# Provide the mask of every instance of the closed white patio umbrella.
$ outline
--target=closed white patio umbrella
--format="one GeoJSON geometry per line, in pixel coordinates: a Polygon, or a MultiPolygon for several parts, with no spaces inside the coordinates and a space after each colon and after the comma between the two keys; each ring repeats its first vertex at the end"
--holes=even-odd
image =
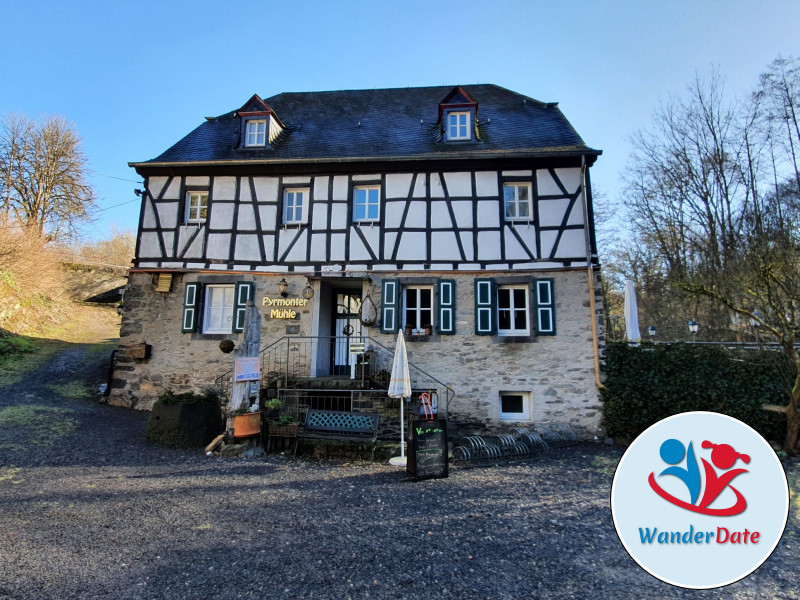
{"type": "Polygon", "coordinates": [[[634,280],[628,279],[626,283],[624,302],[624,312],[626,332],[627,341],[636,342],[641,339],[638,320],[638,311],[634,280]]]}
{"type": "Polygon", "coordinates": [[[400,409],[401,431],[400,437],[401,443],[401,456],[390,459],[390,464],[398,466],[406,466],[404,431],[404,409],[405,399],[411,396],[411,385],[408,360],[406,346],[402,329],[398,333],[388,390],[388,396],[392,398],[400,398],[400,409]]]}

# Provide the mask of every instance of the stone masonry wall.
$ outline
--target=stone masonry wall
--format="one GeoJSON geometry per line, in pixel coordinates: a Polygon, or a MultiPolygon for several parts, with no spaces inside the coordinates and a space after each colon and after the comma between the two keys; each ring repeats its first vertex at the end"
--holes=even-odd
{"type": "MultiPolygon", "coordinates": [[[[460,433],[483,433],[539,423],[560,422],[570,425],[582,439],[600,435],[601,405],[595,379],[588,276],[585,270],[546,271],[537,275],[554,278],[557,336],[539,336],[528,343],[508,343],[500,336],[477,336],[474,332],[474,277],[505,277],[508,273],[449,273],[441,276],[456,280],[457,302],[456,335],[435,335],[426,341],[408,341],[409,361],[451,387],[456,395],[450,407],[450,417],[460,433]],[[531,392],[530,418],[526,422],[500,421],[500,392],[531,392]]],[[[288,274],[268,275],[237,274],[175,275],[170,294],[156,293],[151,273],[131,273],[125,297],[118,366],[114,375],[110,399],[113,404],[148,410],[162,391],[198,391],[213,384],[216,377],[232,368],[232,356],[219,351],[220,339],[238,340],[238,334],[212,336],[181,333],[183,284],[188,281],[232,283],[236,280],[256,281],[255,302],[265,316],[260,304],[264,295],[277,296],[277,280],[285,276],[295,294],[305,285],[305,276],[288,274]],[[130,358],[129,346],[142,343],[153,345],[149,359],[130,358]]],[[[262,347],[288,334],[311,336],[313,302],[300,310],[297,320],[263,319],[262,347]]],[[[364,333],[393,349],[396,336],[380,334],[378,325],[364,329],[364,333]]],[[[380,308],[381,273],[372,272],[372,298],[380,308]]],[[[602,305],[599,295],[599,275],[595,274],[598,332],[602,341],[602,305]]],[[[434,279],[439,275],[428,271],[425,275],[434,279]]],[[[525,276],[537,277],[533,271],[525,276]]]]}

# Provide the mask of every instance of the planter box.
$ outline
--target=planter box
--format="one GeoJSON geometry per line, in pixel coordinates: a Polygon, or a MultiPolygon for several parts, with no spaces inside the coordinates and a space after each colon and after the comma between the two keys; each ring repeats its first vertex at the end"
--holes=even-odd
{"type": "Polygon", "coordinates": [[[279,437],[295,437],[297,433],[298,428],[298,424],[296,423],[281,425],[270,423],[269,426],[269,435],[279,437]]]}

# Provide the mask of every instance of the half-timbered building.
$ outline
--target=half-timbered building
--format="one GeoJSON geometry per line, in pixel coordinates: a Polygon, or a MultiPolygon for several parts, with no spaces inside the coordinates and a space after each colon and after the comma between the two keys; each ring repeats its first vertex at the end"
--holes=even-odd
{"type": "Polygon", "coordinates": [[[415,390],[432,392],[453,423],[467,431],[561,420],[588,436],[599,427],[597,363],[601,309],[589,169],[601,152],[586,146],[555,103],[544,103],[494,85],[459,86],[279,94],[263,100],[256,94],[236,110],[210,118],[157,158],[131,164],[144,179],[136,255],[125,295],[119,359],[110,395],[113,403],[147,409],[163,390],[198,390],[224,381],[232,362],[219,348],[220,340],[238,340],[248,299],[253,301],[262,315],[261,386],[299,402],[349,410],[378,407],[390,422],[397,407],[385,395],[386,375],[398,330],[405,330],[415,390]]]}

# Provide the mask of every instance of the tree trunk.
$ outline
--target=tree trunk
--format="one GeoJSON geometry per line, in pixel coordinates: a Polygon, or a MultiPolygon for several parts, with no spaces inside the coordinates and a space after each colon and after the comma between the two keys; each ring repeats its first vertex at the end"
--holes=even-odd
{"type": "MultiPolygon", "coordinates": [[[[248,300],[246,307],[244,328],[239,340],[239,347],[235,349],[233,353],[235,374],[235,359],[242,357],[258,357],[260,350],[261,315],[252,300],[248,300]]],[[[251,381],[236,382],[235,377],[232,386],[232,392],[228,410],[232,412],[240,408],[250,406],[251,401],[250,390],[251,381]]],[[[228,417],[227,427],[232,435],[233,423],[233,417],[228,417]]],[[[259,402],[260,382],[257,382],[257,391],[254,400],[256,404],[259,402]]]]}
{"type": "Polygon", "coordinates": [[[800,433],[800,371],[798,371],[794,387],[792,391],[791,398],[786,411],[787,427],[784,450],[788,455],[792,455],[797,450],[798,442],[798,436],[800,433]]]}

